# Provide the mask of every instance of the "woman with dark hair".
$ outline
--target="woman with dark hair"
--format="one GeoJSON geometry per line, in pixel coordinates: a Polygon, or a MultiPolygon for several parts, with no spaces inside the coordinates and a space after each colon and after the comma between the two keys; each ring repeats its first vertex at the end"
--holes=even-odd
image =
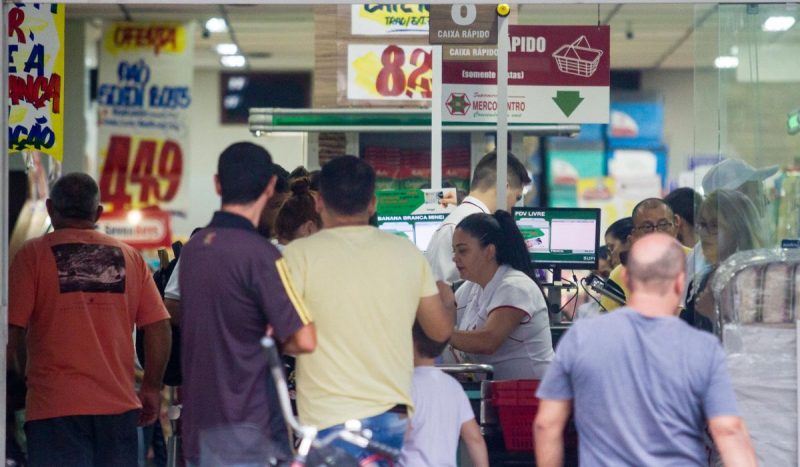
{"type": "Polygon", "coordinates": [[[274,222],[274,230],[279,249],[295,239],[308,236],[320,230],[322,223],[321,218],[316,209],[316,203],[315,194],[310,188],[311,183],[309,177],[301,177],[293,180],[290,188],[291,193],[280,208],[274,222]]]}
{"type": "Polygon", "coordinates": [[[462,353],[468,362],[491,364],[494,368],[494,378],[498,380],[519,379],[541,379],[553,357],[553,352],[546,301],[540,287],[533,278],[533,270],[524,240],[511,215],[499,209],[494,215],[479,213],[468,216],[457,225],[453,237],[454,261],[461,278],[466,281],[446,303],[455,303],[458,317],[458,325],[451,338],[451,346],[462,353]]]}
{"type": "Polygon", "coordinates": [[[611,224],[607,229],[604,236],[605,242],[608,249],[609,256],[612,269],[621,264],[620,253],[627,251],[630,246],[629,239],[633,231],[633,222],[632,217],[626,217],[618,220],[611,224]]]}

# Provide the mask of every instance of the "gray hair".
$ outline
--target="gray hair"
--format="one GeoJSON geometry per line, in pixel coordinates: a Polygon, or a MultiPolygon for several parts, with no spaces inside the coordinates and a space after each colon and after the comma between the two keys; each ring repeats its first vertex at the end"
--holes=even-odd
{"type": "Polygon", "coordinates": [[[94,221],[99,203],[99,189],[94,179],[85,173],[75,172],[63,176],[56,181],[52,188],[49,196],[54,210],[61,216],[65,218],[87,220],[94,221]]]}

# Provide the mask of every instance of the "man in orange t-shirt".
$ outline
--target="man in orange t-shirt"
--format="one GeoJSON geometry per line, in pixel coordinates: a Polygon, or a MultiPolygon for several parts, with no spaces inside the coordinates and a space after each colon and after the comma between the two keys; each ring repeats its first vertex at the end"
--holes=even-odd
{"type": "Polygon", "coordinates": [[[152,424],[158,415],[162,377],[169,354],[171,336],[167,313],[145,262],[133,248],[95,230],[95,223],[102,212],[97,184],[87,174],[73,173],[58,179],[46,204],[55,231],[25,243],[12,262],[9,273],[9,362],[27,379],[26,432],[30,465],[98,466],[102,465],[137,466],[137,425],[152,424]],[[135,325],[144,331],[147,356],[143,382],[138,394],[135,389],[133,333],[135,325]]]}

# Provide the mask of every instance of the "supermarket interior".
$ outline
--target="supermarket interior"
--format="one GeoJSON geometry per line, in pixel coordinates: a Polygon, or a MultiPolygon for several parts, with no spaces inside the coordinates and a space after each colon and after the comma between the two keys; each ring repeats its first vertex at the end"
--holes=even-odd
{"type": "MultiPolygon", "coordinates": [[[[716,306],[709,330],[720,336],[740,406],[761,465],[798,465],[798,358],[796,309],[800,308],[800,36],[798,5],[792,2],[519,2],[499,17],[496,2],[453,8],[446,4],[287,2],[191,2],[4,4],[7,21],[3,54],[8,63],[8,154],[3,161],[2,277],[24,242],[51,230],[46,204],[52,182],[65,173],[86,172],[98,182],[103,210],[97,229],[138,249],[154,271],[168,263],[174,241],[186,242],[195,228],[207,225],[221,203],[214,182],[219,155],[234,142],[247,141],[263,146],[287,173],[303,167],[311,173],[345,153],[365,160],[377,173],[377,226],[413,241],[423,253],[454,206],[441,201],[452,194],[459,202],[470,193],[474,169],[485,153],[496,152],[498,161],[515,155],[532,181],[524,186],[512,212],[544,287],[554,345],[577,317],[579,307],[615,297],[602,276],[592,285],[612,223],[629,216],[642,199],[667,197],[681,188],[695,190],[689,217],[700,218],[701,205],[716,190],[732,191],[747,183],[758,183],[760,205],[753,200],[763,232],[761,240],[715,261],[713,287],[716,306]],[[478,16],[471,34],[464,33],[455,11],[478,16]]],[[[524,396],[488,394],[484,381],[491,379],[491,365],[442,366],[461,381],[486,440],[492,465],[533,465],[531,418],[513,419],[530,409],[524,396]],[[514,422],[523,425],[518,439],[512,436],[514,422]]],[[[677,237],[687,247],[701,252],[699,230],[716,235],[707,224],[696,224],[677,237]]],[[[715,201],[714,231],[730,215],[722,197],[715,201]]],[[[570,423],[566,461],[577,465],[576,435],[570,423]]],[[[2,279],[3,326],[8,322],[8,277],[2,279]]],[[[510,189],[497,181],[498,201],[510,189]]],[[[472,465],[462,445],[460,465],[472,465]]]]}

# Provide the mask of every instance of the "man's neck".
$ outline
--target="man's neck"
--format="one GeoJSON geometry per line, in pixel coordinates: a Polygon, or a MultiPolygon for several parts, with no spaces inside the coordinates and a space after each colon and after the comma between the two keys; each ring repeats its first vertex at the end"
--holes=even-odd
{"type": "Polygon", "coordinates": [[[245,205],[233,204],[223,204],[221,207],[221,211],[242,216],[251,222],[255,228],[258,224],[263,206],[260,206],[258,202],[245,205]]]}
{"type": "Polygon", "coordinates": [[[435,361],[433,358],[429,358],[418,355],[415,351],[414,362],[414,366],[416,367],[427,366],[433,366],[435,365],[435,361]]]}
{"type": "Polygon", "coordinates": [[[53,221],[53,230],[71,229],[95,230],[96,226],[95,222],[87,220],[75,219],[62,219],[59,221],[53,221]]]}
{"type": "Polygon", "coordinates": [[[324,228],[330,228],[354,226],[364,226],[369,225],[369,220],[370,216],[368,213],[364,213],[352,215],[347,215],[333,214],[329,212],[323,215],[323,224],[324,228]]]}
{"type": "Polygon", "coordinates": [[[493,213],[497,210],[496,203],[496,190],[492,189],[491,190],[481,191],[470,191],[469,196],[477,199],[483,203],[488,209],[489,213],[493,213]]]}
{"type": "Polygon", "coordinates": [[[661,294],[642,292],[633,292],[626,306],[634,309],[642,315],[650,317],[659,317],[676,316],[678,308],[679,300],[667,299],[661,294]]]}

